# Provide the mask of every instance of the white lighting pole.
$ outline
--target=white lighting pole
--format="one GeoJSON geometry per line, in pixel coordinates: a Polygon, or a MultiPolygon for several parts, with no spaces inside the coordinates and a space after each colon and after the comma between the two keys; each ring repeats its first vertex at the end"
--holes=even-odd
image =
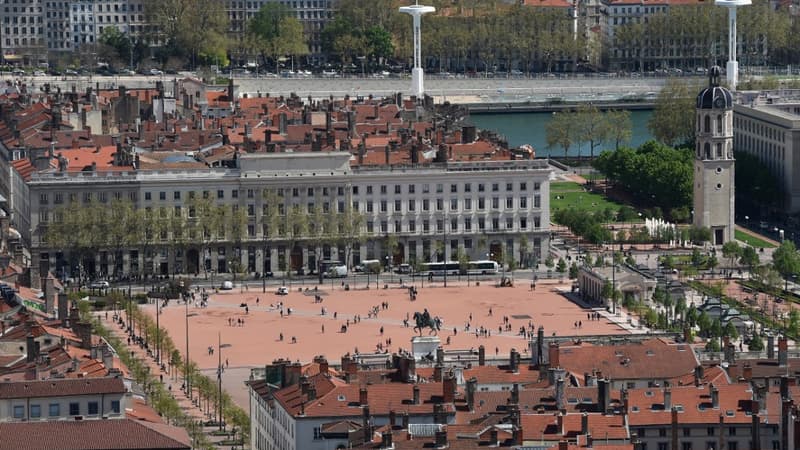
{"type": "Polygon", "coordinates": [[[729,15],[728,54],[728,59],[726,67],[726,76],[729,89],[735,90],[738,82],[737,40],[737,8],[743,6],[748,6],[752,4],[752,0],[715,0],[715,5],[728,8],[729,15]]]}
{"type": "Polygon", "coordinates": [[[398,8],[400,12],[412,15],[413,19],[413,32],[414,54],[414,66],[412,70],[412,93],[419,98],[424,94],[424,72],[421,66],[421,16],[425,14],[435,12],[435,8],[431,6],[424,6],[416,4],[414,5],[406,6],[398,8]]]}

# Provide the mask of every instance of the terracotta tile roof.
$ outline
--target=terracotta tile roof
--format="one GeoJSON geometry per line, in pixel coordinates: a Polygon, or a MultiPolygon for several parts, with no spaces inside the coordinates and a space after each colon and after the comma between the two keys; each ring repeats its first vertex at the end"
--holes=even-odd
{"type": "Polygon", "coordinates": [[[735,363],[730,365],[727,370],[729,375],[732,380],[737,380],[744,375],[744,369],[745,365],[749,365],[751,369],[753,378],[778,378],[788,372],[792,374],[800,372],[800,358],[787,358],[787,366],[780,366],[777,359],[770,360],[765,358],[763,359],[738,359],[735,363]]]}
{"type": "Polygon", "coordinates": [[[572,8],[572,2],[565,0],[524,0],[524,6],[535,7],[561,8],[572,8]]]}
{"type": "Polygon", "coordinates": [[[19,159],[12,162],[13,167],[20,175],[25,181],[29,181],[32,175],[36,170],[27,158],[23,159],[19,159]]]}
{"type": "Polygon", "coordinates": [[[125,419],[117,420],[97,420],[34,422],[0,423],[0,435],[4,436],[1,448],[20,450],[101,450],[168,449],[191,449],[188,435],[185,430],[175,427],[125,419]]]}
{"type": "Polygon", "coordinates": [[[582,379],[584,374],[599,371],[606,377],[612,380],[650,379],[671,379],[681,377],[693,373],[694,369],[698,364],[695,354],[690,347],[684,344],[676,344],[659,339],[651,339],[637,343],[597,346],[585,343],[559,347],[559,360],[560,366],[582,379]]]}
{"type": "MultiPolygon", "coordinates": [[[[682,412],[679,412],[679,422],[686,424],[718,424],[720,414],[725,415],[725,423],[751,423],[751,418],[748,413],[752,410],[753,394],[748,384],[741,384],[723,385],[716,387],[719,391],[719,408],[712,408],[711,388],[707,385],[697,387],[693,386],[671,387],[671,405],[682,405],[682,412]]],[[[666,424],[671,423],[671,411],[664,409],[664,390],[660,388],[645,388],[628,390],[629,406],[628,419],[630,426],[666,424]]],[[[766,416],[761,418],[766,421],[766,416]]]]}
{"type": "MultiPolygon", "coordinates": [[[[455,421],[460,424],[467,423],[485,415],[505,410],[511,395],[510,391],[479,391],[474,394],[473,411],[466,411],[466,402],[456,402],[459,410],[455,421]]],[[[556,410],[555,392],[553,387],[549,388],[519,389],[519,404],[522,413],[532,413],[540,410],[552,412],[556,410]]],[[[597,387],[565,387],[565,409],[572,412],[597,411],[597,387]]],[[[615,398],[619,398],[618,391],[611,391],[617,394],[615,398]]]]}
{"type": "Polygon", "coordinates": [[[100,394],[125,393],[126,389],[121,378],[113,377],[78,379],[52,379],[44,381],[16,382],[0,382],[0,398],[5,399],[41,397],[89,395],[100,394]]]}
{"type": "MultiPolygon", "coordinates": [[[[731,382],[726,371],[719,366],[713,366],[703,370],[703,377],[701,381],[703,384],[713,383],[718,386],[722,384],[731,384],[731,382]]],[[[690,385],[695,383],[695,374],[688,374],[672,380],[672,384],[683,385],[690,385]]]]}
{"type": "MultiPolygon", "coordinates": [[[[559,417],[555,414],[522,414],[520,417],[524,440],[543,439],[549,441],[565,438],[575,438],[582,433],[582,414],[567,414],[561,417],[562,427],[558,426],[559,417]]],[[[629,439],[629,435],[624,416],[620,415],[587,414],[589,432],[594,436],[617,440],[629,439]]]]}

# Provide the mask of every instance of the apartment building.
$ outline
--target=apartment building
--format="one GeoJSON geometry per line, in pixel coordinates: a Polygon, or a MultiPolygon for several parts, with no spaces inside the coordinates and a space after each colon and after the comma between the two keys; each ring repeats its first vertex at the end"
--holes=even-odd
{"type": "Polygon", "coordinates": [[[10,381],[0,382],[0,422],[19,421],[95,419],[124,418],[127,390],[121,377],[114,376],[99,378],[57,378],[41,381],[10,381]]]}
{"type": "Polygon", "coordinates": [[[742,101],[734,105],[734,149],[756,156],[767,168],[781,187],[785,195],[785,207],[788,213],[800,212],[800,174],[796,168],[798,164],[798,151],[800,151],[800,102],[795,99],[767,94],[744,93],[742,101]]]}

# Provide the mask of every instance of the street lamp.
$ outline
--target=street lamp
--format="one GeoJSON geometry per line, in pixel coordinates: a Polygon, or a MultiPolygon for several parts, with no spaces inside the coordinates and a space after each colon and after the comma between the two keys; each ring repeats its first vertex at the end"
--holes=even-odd
{"type": "Polygon", "coordinates": [[[223,428],[223,412],[222,389],[222,374],[224,370],[222,363],[222,349],[231,347],[231,344],[221,344],[221,333],[218,331],[218,369],[217,373],[218,377],[218,399],[219,411],[218,422],[220,432],[223,428]]]}
{"type": "MultiPolygon", "coordinates": [[[[184,375],[184,384],[190,400],[191,402],[192,398],[191,379],[189,375],[189,327],[189,317],[193,317],[199,315],[196,313],[189,313],[188,308],[188,298],[182,295],[185,303],[185,331],[186,345],[184,375]]],[[[182,280],[179,284],[180,288],[182,293],[184,284],[182,280]]]]}
{"type": "Polygon", "coordinates": [[[160,326],[159,321],[161,305],[160,304],[160,298],[155,298],[156,314],[156,359],[159,366],[161,365],[161,354],[160,349],[161,351],[160,326]]]}

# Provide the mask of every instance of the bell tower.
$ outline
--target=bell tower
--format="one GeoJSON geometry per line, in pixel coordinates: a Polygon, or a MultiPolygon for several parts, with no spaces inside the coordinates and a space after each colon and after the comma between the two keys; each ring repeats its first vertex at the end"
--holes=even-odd
{"type": "Polygon", "coordinates": [[[734,167],[735,163],[733,153],[733,97],[730,91],[720,85],[721,69],[715,65],[709,71],[709,86],[699,93],[696,100],[696,145],[694,162],[693,201],[694,211],[693,222],[695,226],[709,228],[712,234],[711,241],[714,245],[721,245],[734,239],[734,167]]]}

